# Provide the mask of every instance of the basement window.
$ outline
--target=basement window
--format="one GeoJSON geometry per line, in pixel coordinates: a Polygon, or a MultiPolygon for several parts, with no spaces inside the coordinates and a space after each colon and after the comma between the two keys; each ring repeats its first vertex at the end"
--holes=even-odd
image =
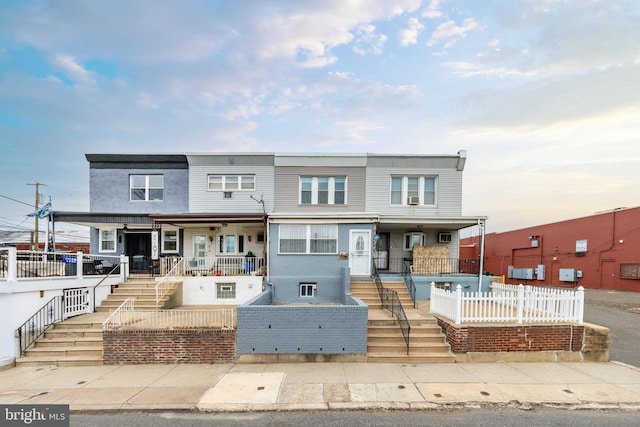
{"type": "Polygon", "coordinates": [[[236,299],[236,283],[217,283],[217,299],[236,299]]]}
{"type": "Polygon", "coordinates": [[[315,297],[316,295],[316,288],[317,284],[315,283],[301,283],[300,286],[300,297],[315,297]]]}

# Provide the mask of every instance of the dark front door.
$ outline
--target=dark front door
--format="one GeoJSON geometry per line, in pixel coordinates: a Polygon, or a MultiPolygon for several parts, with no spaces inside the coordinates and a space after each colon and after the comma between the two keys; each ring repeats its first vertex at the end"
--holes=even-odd
{"type": "Polygon", "coordinates": [[[150,273],[151,243],[151,233],[145,232],[138,233],[134,232],[130,232],[125,235],[125,247],[126,253],[129,257],[130,265],[130,273],[138,274],[143,273],[150,273]]]}
{"type": "Polygon", "coordinates": [[[377,238],[375,241],[375,260],[376,268],[380,270],[389,270],[389,249],[390,251],[389,243],[390,237],[389,233],[379,233],[377,238]]]}

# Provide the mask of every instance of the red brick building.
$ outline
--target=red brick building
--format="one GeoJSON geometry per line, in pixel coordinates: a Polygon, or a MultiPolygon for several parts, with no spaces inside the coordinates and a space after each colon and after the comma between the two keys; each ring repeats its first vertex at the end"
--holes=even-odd
{"type": "MultiPolygon", "coordinates": [[[[640,207],[620,208],[586,217],[532,227],[501,233],[490,233],[485,235],[484,270],[495,275],[504,275],[507,283],[519,283],[537,285],[571,286],[628,291],[640,291],[640,207]]],[[[480,237],[476,236],[460,240],[460,257],[476,257],[480,255],[480,237]]]]}

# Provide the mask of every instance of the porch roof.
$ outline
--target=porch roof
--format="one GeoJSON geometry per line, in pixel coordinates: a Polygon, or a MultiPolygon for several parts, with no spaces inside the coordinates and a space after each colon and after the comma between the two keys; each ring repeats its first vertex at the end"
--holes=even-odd
{"type": "Polygon", "coordinates": [[[76,212],[54,211],[53,218],[53,222],[62,222],[97,228],[104,228],[127,224],[128,226],[150,228],[154,224],[148,214],[144,213],[115,213],[93,212],[76,212]]]}
{"type": "Polygon", "coordinates": [[[422,217],[400,216],[393,216],[381,215],[378,223],[383,230],[406,230],[407,228],[418,227],[422,229],[453,230],[458,230],[477,225],[486,222],[487,216],[467,217],[422,217]]]}
{"type": "Polygon", "coordinates": [[[210,224],[215,223],[221,224],[223,223],[232,224],[264,222],[266,215],[259,213],[185,213],[183,214],[150,214],[149,216],[155,223],[162,224],[169,224],[182,226],[210,224]]]}

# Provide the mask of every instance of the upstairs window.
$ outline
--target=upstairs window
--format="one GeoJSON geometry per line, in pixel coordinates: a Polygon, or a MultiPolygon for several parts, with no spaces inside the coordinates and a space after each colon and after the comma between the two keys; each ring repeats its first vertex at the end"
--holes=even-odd
{"type": "Polygon", "coordinates": [[[255,190],[255,175],[208,175],[208,191],[251,191],[255,190]]]}
{"type": "Polygon", "coordinates": [[[347,194],[347,178],[344,176],[336,176],[338,177],[328,176],[315,177],[309,176],[302,176],[300,179],[300,204],[323,205],[342,205],[346,204],[347,194]]]}
{"type": "Polygon", "coordinates": [[[163,201],[164,179],[163,175],[130,175],[130,201],[163,201]]]}
{"type": "Polygon", "coordinates": [[[390,205],[436,205],[436,177],[420,176],[392,176],[390,188],[390,205]]]}

